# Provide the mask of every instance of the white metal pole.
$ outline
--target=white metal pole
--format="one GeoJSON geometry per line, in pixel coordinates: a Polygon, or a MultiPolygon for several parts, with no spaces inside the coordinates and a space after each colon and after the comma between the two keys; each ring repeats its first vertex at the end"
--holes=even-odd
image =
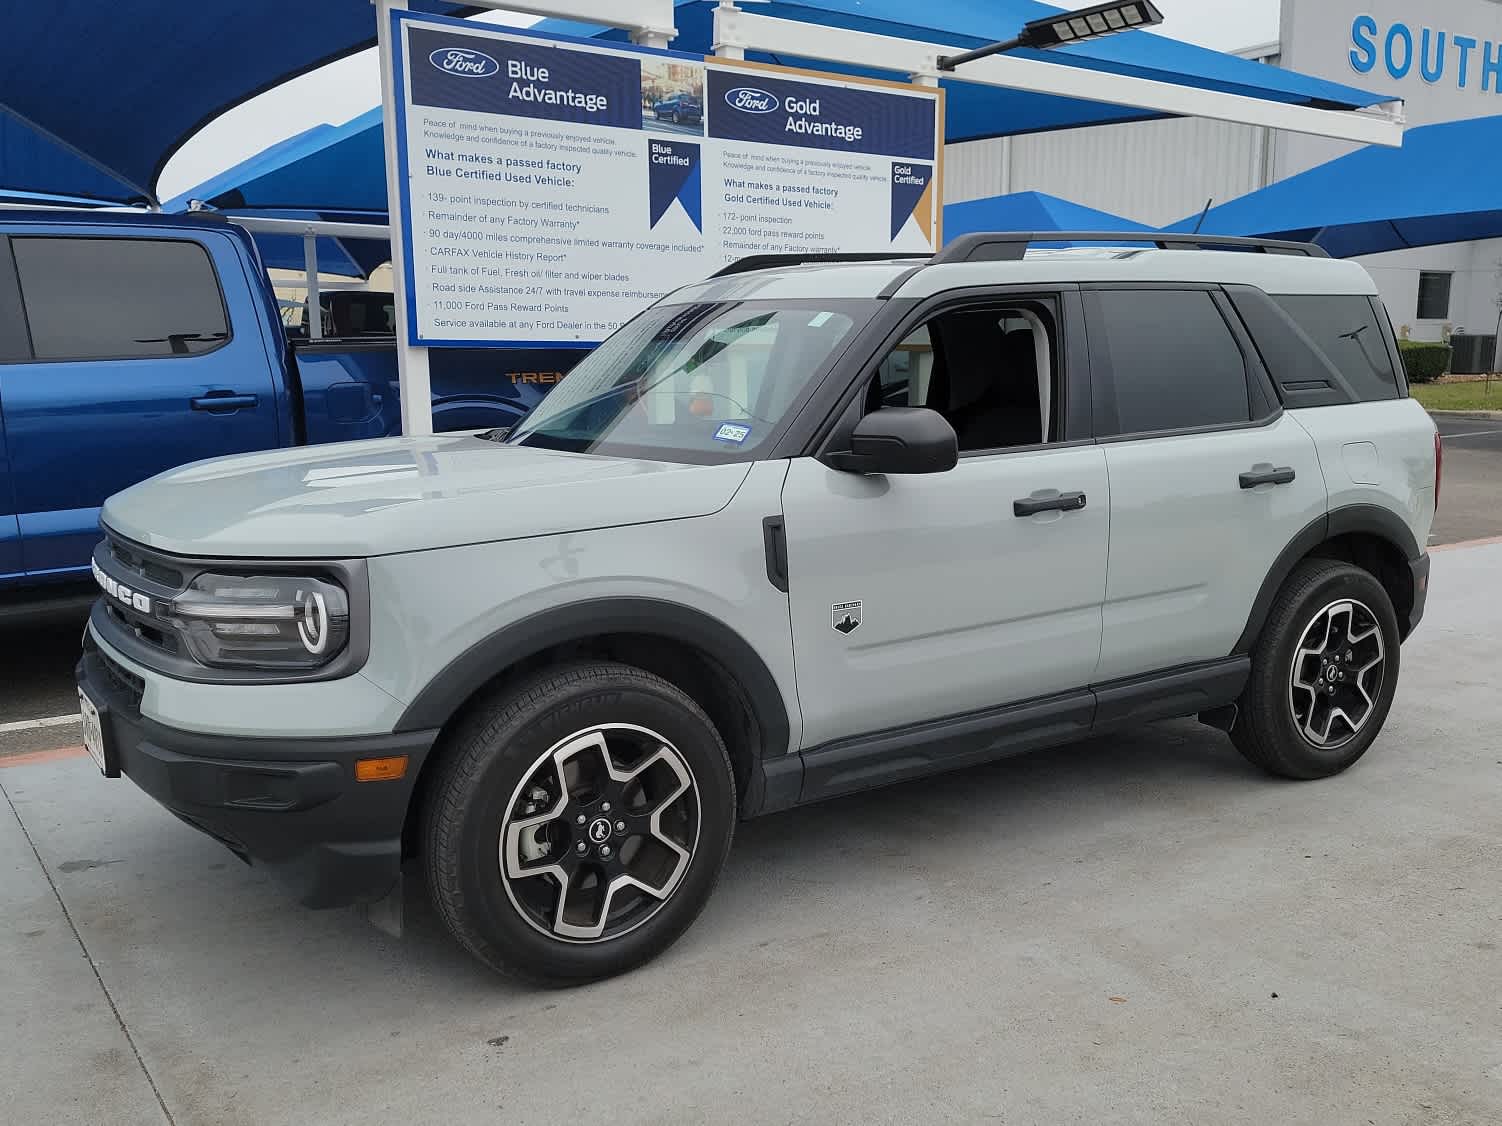
{"type": "Polygon", "coordinates": [[[308,336],[310,340],[322,340],[323,332],[317,251],[317,235],[308,232],[303,239],[307,291],[306,302],[308,322],[308,336]]]}
{"type": "Polygon", "coordinates": [[[713,15],[713,50],[716,57],[739,60],[744,60],[745,56],[744,48],[734,41],[734,34],[732,30],[733,18],[739,11],[734,0],[721,0],[713,15]]]}
{"type": "Polygon", "coordinates": [[[400,406],[403,434],[407,436],[427,436],[433,433],[430,372],[427,349],[409,344],[408,303],[404,243],[406,219],[401,206],[401,186],[398,159],[397,107],[394,80],[394,45],[392,41],[391,11],[408,7],[406,0],[373,0],[376,10],[378,49],[382,96],[384,144],[391,252],[400,406]]]}

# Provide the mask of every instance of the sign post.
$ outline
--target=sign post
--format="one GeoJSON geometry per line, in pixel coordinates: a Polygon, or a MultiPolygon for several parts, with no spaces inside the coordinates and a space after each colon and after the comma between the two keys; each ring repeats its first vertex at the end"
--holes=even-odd
{"type": "Polygon", "coordinates": [[[406,0],[375,0],[382,103],[382,113],[388,210],[390,216],[394,309],[402,432],[408,436],[424,436],[433,434],[430,377],[427,348],[413,345],[408,320],[409,296],[404,244],[409,217],[397,203],[403,196],[399,161],[397,157],[398,113],[393,76],[393,10],[406,10],[406,0]]]}

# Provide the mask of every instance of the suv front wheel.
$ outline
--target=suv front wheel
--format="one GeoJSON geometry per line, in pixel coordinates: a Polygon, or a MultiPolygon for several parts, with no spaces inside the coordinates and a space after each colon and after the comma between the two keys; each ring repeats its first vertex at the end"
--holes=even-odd
{"type": "Polygon", "coordinates": [[[1400,638],[1395,612],[1386,590],[1369,572],[1341,561],[1314,559],[1301,563],[1280,590],[1253,652],[1251,676],[1241,698],[1232,738],[1248,760],[1275,775],[1300,780],[1328,777],[1347,769],[1365,753],[1380,731],[1391,708],[1399,672],[1400,638]]]}
{"type": "Polygon", "coordinates": [[[657,955],[683,933],[703,908],[723,867],[736,819],[735,780],[717,729],[693,700],[668,682],[632,666],[602,662],[551,668],[499,692],[459,726],[443,754],[424,807],[424,853],[432,899],[449,930],[476,958],[506,975],[558,985],[619,974],[657,955]]]}

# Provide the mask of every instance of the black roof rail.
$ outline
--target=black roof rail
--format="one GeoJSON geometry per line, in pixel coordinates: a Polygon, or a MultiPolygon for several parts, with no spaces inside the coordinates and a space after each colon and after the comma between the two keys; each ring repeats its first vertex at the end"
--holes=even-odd
{"type": "Polygon", "coordinates": [[[930,260],[933,256],[922,252],[848,252],[813,252],[751,255],[731,262],[711,276],[717,278],[766,269],[789,266],[910,260],[930,260]]]}
{"type": "Polygon", "coordinates": [[[1159,249],[1185,250],[1230,249],[1316,258],[1330,258],[1328,252],[1317,244],[1268,239],[1159,232],[1051,232],[1006,232],[966,234],[955,239],[932,258],[932,264],[1022,260],[1031,245],[1039,243],[1080,242],[1105,244],[1111,246],[1150,244],[1159,249]]]}

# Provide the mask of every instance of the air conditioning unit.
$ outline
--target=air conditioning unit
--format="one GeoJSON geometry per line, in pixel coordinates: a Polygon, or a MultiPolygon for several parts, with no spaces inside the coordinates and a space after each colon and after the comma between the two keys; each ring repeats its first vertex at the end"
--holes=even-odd
{"type": "Polygon", "coordinates": [[[1467,335],[1455,334],[1450,339],[1453,352],[1451,374],[1482,374],[1494,370],[1497,340],[1495,335],[1467,335]]]}

